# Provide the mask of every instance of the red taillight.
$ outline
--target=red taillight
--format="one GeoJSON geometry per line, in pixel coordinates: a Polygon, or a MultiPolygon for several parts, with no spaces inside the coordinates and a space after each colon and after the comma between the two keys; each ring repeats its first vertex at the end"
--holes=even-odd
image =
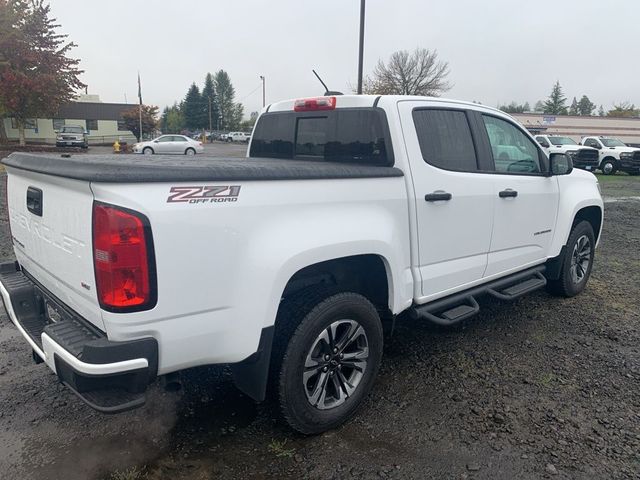
{"type": "Polygon", "coordinates": [[[109,205],[95,202],[93,209],[93,236],[94,264],[98,299],[102,308],[112,311],[136,311],[151,308],[155,305],[155,279],[151,238],[147,218],[136,212],[109,205]]]}
{"type": "Polygon", "coordinates": [[[313,98],[300,99],[296,100],[294,104],[294,111],[298,112],[301,111],[309,111],[332,110],[336,108],[336,97],[317,97],[313,98]]]}

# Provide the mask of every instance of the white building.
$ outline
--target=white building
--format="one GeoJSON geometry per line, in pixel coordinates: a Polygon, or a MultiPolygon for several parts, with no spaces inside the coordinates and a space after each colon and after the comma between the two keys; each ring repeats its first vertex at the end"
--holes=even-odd
{"type": "MultiPolygon", "coordinates": [[[[138,106],[134,104],[114,103],[105,103],[101,102],[98,95],[81,95],[78,100],[61,106],[54,118],[43,118],[29,119],[26,124],[25,133],[27,142],[34,143],[40,143],[55,144],[56,131],[64,125],[75,125],[83,127],[89,134],[89,143],[94,145],[101,144],[111,144],[116,140],[122,140],[132,143],[136,140],[131,131],[127,129],[122,118],[122,112],[138,106]]],[[[15,119],[11,118],[0,119],[4,123],[5,131],[9,140],[18,140],[18,131],[15,119]]]]}
{"type": "Polygon", "coordinates": [[[640,145],[640,118],[631,118],[596,116],[585,116],[553,115],[533,113],[519,113],[511,115],[533,134],[542,134],[568,136],[579,142],[583,136],[604,136],[617,138],[628,144],[640,145]]]}

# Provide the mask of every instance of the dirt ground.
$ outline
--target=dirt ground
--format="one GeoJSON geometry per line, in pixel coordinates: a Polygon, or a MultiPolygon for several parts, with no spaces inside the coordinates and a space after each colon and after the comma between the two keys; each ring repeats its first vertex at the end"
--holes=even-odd
{"type": "MultiPolygon", "coordinates": [[[[558,299],[540,291],[511,304],[485,300],[481,314],[454,329],[444,330],[416,321],[400,320],[393,338],[387,339],[381,372],[371,396],[354,419],[341,428],[312,438],[296,435],[278,422],[270,405],[257,405],[234,389],[228,372],[222,368],[202,368],[183,373],[184,390],[171,393],[154,384],[144,408],[111,417],[94,412],[61,385],[45,366],[32,363],[30,349],[2,311],[0,325],[0,477],[10,479],[125,480],[187,479],[191,480],[248,478],[263,479],[302,478],[318,479],[383,478],[456,479],[628,479],[640,477],[640,179],[619,175],[601,180],[607,200],[603,235],[588,289],[575,299],[558,299]]],[[[3,203],[0,215],[0,259],[13,258],[3,203]]]]}

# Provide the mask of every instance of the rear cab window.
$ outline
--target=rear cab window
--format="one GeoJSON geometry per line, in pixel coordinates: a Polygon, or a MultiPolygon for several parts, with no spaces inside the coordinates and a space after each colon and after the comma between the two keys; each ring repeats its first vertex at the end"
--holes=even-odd
{"type": "Polygon", "coordinates": [[[393,166],[394,162],[386,115],[382,109],[372,107],[368,108],[338,108],[334,110],[314,112],[275,112],[263,114],[258,121],[253,134],[249,156],[301,160],[326,161],[383,166],[393,166]]]}

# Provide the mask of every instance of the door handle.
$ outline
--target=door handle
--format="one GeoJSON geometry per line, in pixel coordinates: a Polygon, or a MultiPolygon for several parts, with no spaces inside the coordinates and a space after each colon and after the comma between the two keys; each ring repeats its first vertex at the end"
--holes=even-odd
{"type": "Polygon", "coordinates": [[[499,192],[499,197],[502,198],[517,197],[518,193],[517,191],[511,189],[507,189],[499,192]]]}
{"type": "Polygon", "coordinates": [[[447,192],[441,191],[435,191],[435,192],[428,194],[425,195],[425,201],[429,202],[442,201],[447,201],[451,200],[452,196],[452,194],[447,192]]]}

